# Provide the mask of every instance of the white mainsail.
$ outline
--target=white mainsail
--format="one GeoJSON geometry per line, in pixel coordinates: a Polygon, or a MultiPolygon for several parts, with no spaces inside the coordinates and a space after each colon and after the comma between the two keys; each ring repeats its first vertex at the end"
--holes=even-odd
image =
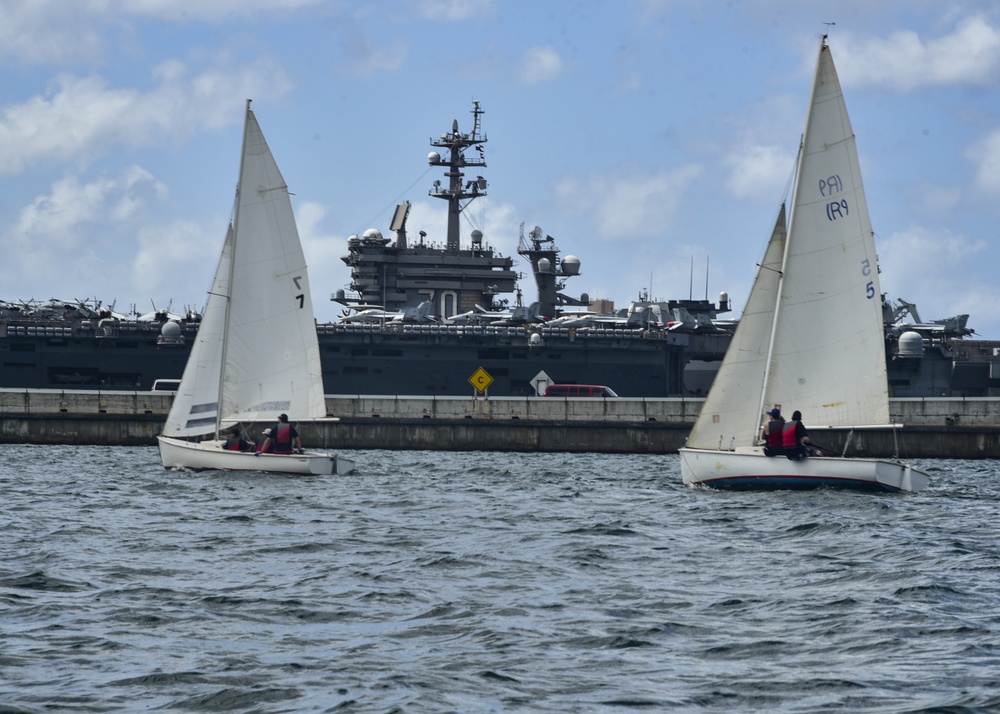
{"type": "Polygon", "coordinates": [[[874,237],[863,188],[856,143],[831,53],[825,43],[821,47],[796,178],[781,284],[781,297],[765,403],[782,402],[787,408],[800,410],[814,424],[837,426],[889,424],[888,388],[880,290],[874,237]]]}
{"type": "Polygon", "coordinates": [[[873,234],[863,191],[855,141],[830,52],[824,43],[821,51],[796,174],[795,189],[786,238],[781,213],[740,323],[687,444],[688,448],[727,449],[755,444],[764,408],[780,403],[785,411],[801,410],[808,423],[830,426],[883,425],[890,423],[880,294],[873,234]]]}
{"type": "Polygon", "coordinates": [[[294,418],[313,419],[326,416],[317,336],[307,271],[287,187],[251,109],[248,106],[234,229],[235,236],[232,263],[220,400],[220,413],[223,420],[247,420],[273,418],[284,411],[294,418]]]}

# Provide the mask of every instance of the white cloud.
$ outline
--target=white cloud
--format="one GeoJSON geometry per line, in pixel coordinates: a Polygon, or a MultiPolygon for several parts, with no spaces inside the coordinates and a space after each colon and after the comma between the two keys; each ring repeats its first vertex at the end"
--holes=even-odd
{"type": "Polygon", "coordinates": [[[995,85],[1000,74],[1000,29],[991,25],[981,16],[973,16],[963,20],[950,35],[924,40],[914,31],[896,31],[884,39],[876,38],[861,40],[846,34],[838,38],[837,62],[841,78],[845,84],[882,86],[907,91],[920,87],[956,84],[995,85]]]}
{"type": "Polygon", "coordinates": [[[725,185],[731,194],[738,198],[747,198],[773,202],[777,196],[782,195],[782,187],[787,184],[790,168],[793,164],[795,157],[786,150],[775,146],[749,145],[740,148],[728,161],[731,168],[725,185]]]}
{"type": "Polygon", "coordinates": [[[966,152],[966,156],[977,165],[974,181],[976,188],[984,194],[993,199],[995,207],[995,201],[1000,198],[1000,129],[996,129],[976,145],[966,152]]]}
{"type": "Polygon", "coordinates": [[[179,3],[175,0],[4,0],[0,5],[0,26],[3,30],[0,56],[10,56],[27,65],[41,64],[70,63],[75,60],[98,61],[120,40],[120,33],[129,34],[132,30],[128,20],[150,18],[160,21],[175,21],[180,23],[192,21],[217,22],[235,17],[252,17],[267,13],[285,13],[303,8],[323,5],[325,0],[215,0],[197,3],[179,3]]]}
{"type": "Polygon", "coordinates": [[[240,115],[232,109],[240,106],[246,97],[279,96],[290,89],[291,83],[282,69],[264,58],[238,68],[213,68],[190,77],[186,66],[176,61],[165,63],[153,70],[160,85],[149,92],[111,87],[100,77],[60,76],[46,95],[37,95],[20,104],[8,106],[0,116],[0,175],[19,174],[36,162],[88,161],[121,145],[136,146],[159,143],[166,137],[179,140],[205,128],[218,128],[237,121],[240,115]]]}
{"type": "MultiPolygon", "coordinates": [[[[130,295],[138,295],[145,299],[155,300],[156,308],[165,308],[169,302],[174,313],[188,306],[202,311],[213,275],[217,266],[225,234],[225,226],[215,226],[215,230],[207,229],[203,224],[190,220],[175,220],[161,223],[152,222],[139,228],[134,235],[138,247],[128,266],[129,281],[118,289],[128,289],[130,295]],[[202,304],[182,305],[175,303],[175,299],[193,299],[201,299],[202,304]]],[[[153,307],[151,303],[138,305],[140,313],[153,307]]],[[[91,284],[99,284],[92,275],[88,277],[91,284]]]]}
{"type": "Polygon", "coordinates": [[[917,305],[923,320],[939,319],[955,314],[971,314],[983,320],[993,321],[1000,317],[1000,290],[994,282],[986,283],[976,275],[975,267],[977,263],[986,260],[990,249],[986,240],[973,240],[947,230],[937,230],[921,227],[912,227],[878,242],[879,263],[882,271],[881,288],[892,299],[902,298],[917,305]]]}
{"type": "Polygon", "coordinates": [[[130,15],[151,17],[166,20],[187,20],[192,19],[210,21],[215,21],[236,16],[249,16],[269,12],[287,12],[303,8],[323,5],[325,0],[214,0],[198,3],[179,3],[175,0],[113,0],[109,2],[90,2],[91,7],[104,9],[112,16],[130,15]]]}
{"type": "Polygon", "coordinates": [[[418,15],[426,19],[448,21],[460,21],[472,18],[482,18],[492,9],[492,0],[417,0],[415,7],[418,15]]]}
{"type": "Polygon", "coordinates": [[[527,49],[522,56],[519,65],[518,78],[521,83],[531,85],[551,81],[560,75],[563,67],[562,60],[558,53],[550,47],[540,47],[527,49]]]}
{"type": "Polygon", "coordinates": [[[14,58],[23,64],[60,63],[82,58],[93,60],[101,56],[106,42],[101,35],[103,24],[94,22],[92,18],[95,14],[91,3],[77,2],[69,3],[52,0],[8,0],[0,4],[0,24],[3,40],[0,44],[0,56],[14,58]]]}
{"type": "MultiPolygon", "coordinates": [[[[161,201],[166,195],[166,187],[138,165],[124,168],[119,175],[82,183],[74,176],[67,176],[55,182],[47,195],[38,196],[21,210],[16,224],[3,229],[0,246],[6,260],[7,288],[24,297],[36,297],[27,293],[43,287],[53,290],[67,290],[79,297],[90,294],[94,289],[109,287],[129,273],[126,266],[131,252],[122,246],[131,245],[131,233],[149,207],[161,201]],[[58,275],[58,285],[50,285],[54,275],[58,275]]],[[[146,288],[146,282],[138,282],[137,287],[146,288]]]]}
{"type": "Polygon", "coordinates": [[[586,179],[566,178],[556,184],[557,199],[575,214],[592,217],[590,222],[599,237],[617,240],[630,240],[664,235],[673,223],[683,204],[687,186],[702,173],[701,168],[690,164],[673,170],[610,176],[592,175],[586,179]]]}
{"type": "Polygon", "coordinates": [[[373,43],[369,36],[362,34],[355,34],[344,43],[344,51],[351,71],[356,75],[362,77],[368,77],[379,72],[392,72],[401,68],[409,53],[409,47],[405,43],[389,46],[380,46],[373,43]]]}

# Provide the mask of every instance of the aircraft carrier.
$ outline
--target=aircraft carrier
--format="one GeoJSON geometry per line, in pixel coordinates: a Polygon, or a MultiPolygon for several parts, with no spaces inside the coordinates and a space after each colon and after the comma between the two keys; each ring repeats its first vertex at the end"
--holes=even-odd
{"type": "MultiPolygon", "coordinates": [[[[429,165],[442,168],[445,181],[436,180],[428,194],[447,203],[447,236],[436,241],[421,230],[415,240],[407,232],[409,202],[398,205],[389,228],[391,239],[374,228],[349,238],[344,262],[352,269],[350,291],[337,291],[331,298],[345,308],[341,321],[317,325],[326,394],[456,396],[484,393],[497,396],[539,395],[547,383],[606,384],[622,397],[697,397],[706,394],[735,328],[727,294],[721,293],[717,303],[693,298],[659,301],[642,294],[625,308],[565,292],[568,281],[581,273],[582,262],[574,255],[562,255],[554,239],[537,227],[519,234],[516,252],[526,260],[535,284],[536,300],[524,305],[513,258],[497,252],[477,229],[462,244],[461,211],[488,192],[481,107],[474,101],[472,131],[460,131],[458,121],[430,143],[429,165]]],[[[51,301],[47,303],[0,302],[0,388],[148,390],[157,379],[180,379],[201,317],[194,310],[178,316],[164,310],[142,317],[121,315],[95,301],[51,301]]],[[[922,324],[914,305],[883,299],[891,397],[1000,396],[1000,342],[973,340],[967,314],[922,324]]]]}

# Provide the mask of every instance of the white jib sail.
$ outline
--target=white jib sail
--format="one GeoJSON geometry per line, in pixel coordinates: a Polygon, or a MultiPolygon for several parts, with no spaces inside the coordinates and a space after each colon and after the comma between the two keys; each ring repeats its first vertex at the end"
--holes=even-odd
{"type": "Polygon", "coordinates": [[[219,387],[221,376],[222,346],[226,307],[228,301],[233,241],[233,227],[229,226],[221,255],[194,343],[183,373],[181,383],[175,396],[162,433],[174,437],[190,437],[213,434],[217,428],[219,387]]]}

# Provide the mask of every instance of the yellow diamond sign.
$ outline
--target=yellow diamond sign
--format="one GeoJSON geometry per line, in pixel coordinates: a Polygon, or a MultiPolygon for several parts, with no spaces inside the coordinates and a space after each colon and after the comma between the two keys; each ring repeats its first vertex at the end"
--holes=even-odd
{"type": "Polygon", "coordinates": [[[468,381],[472,384],[479,393],[484,393],[486,390],[494,380],[490,374],[480,366],[470,377],[468,381]]]}

